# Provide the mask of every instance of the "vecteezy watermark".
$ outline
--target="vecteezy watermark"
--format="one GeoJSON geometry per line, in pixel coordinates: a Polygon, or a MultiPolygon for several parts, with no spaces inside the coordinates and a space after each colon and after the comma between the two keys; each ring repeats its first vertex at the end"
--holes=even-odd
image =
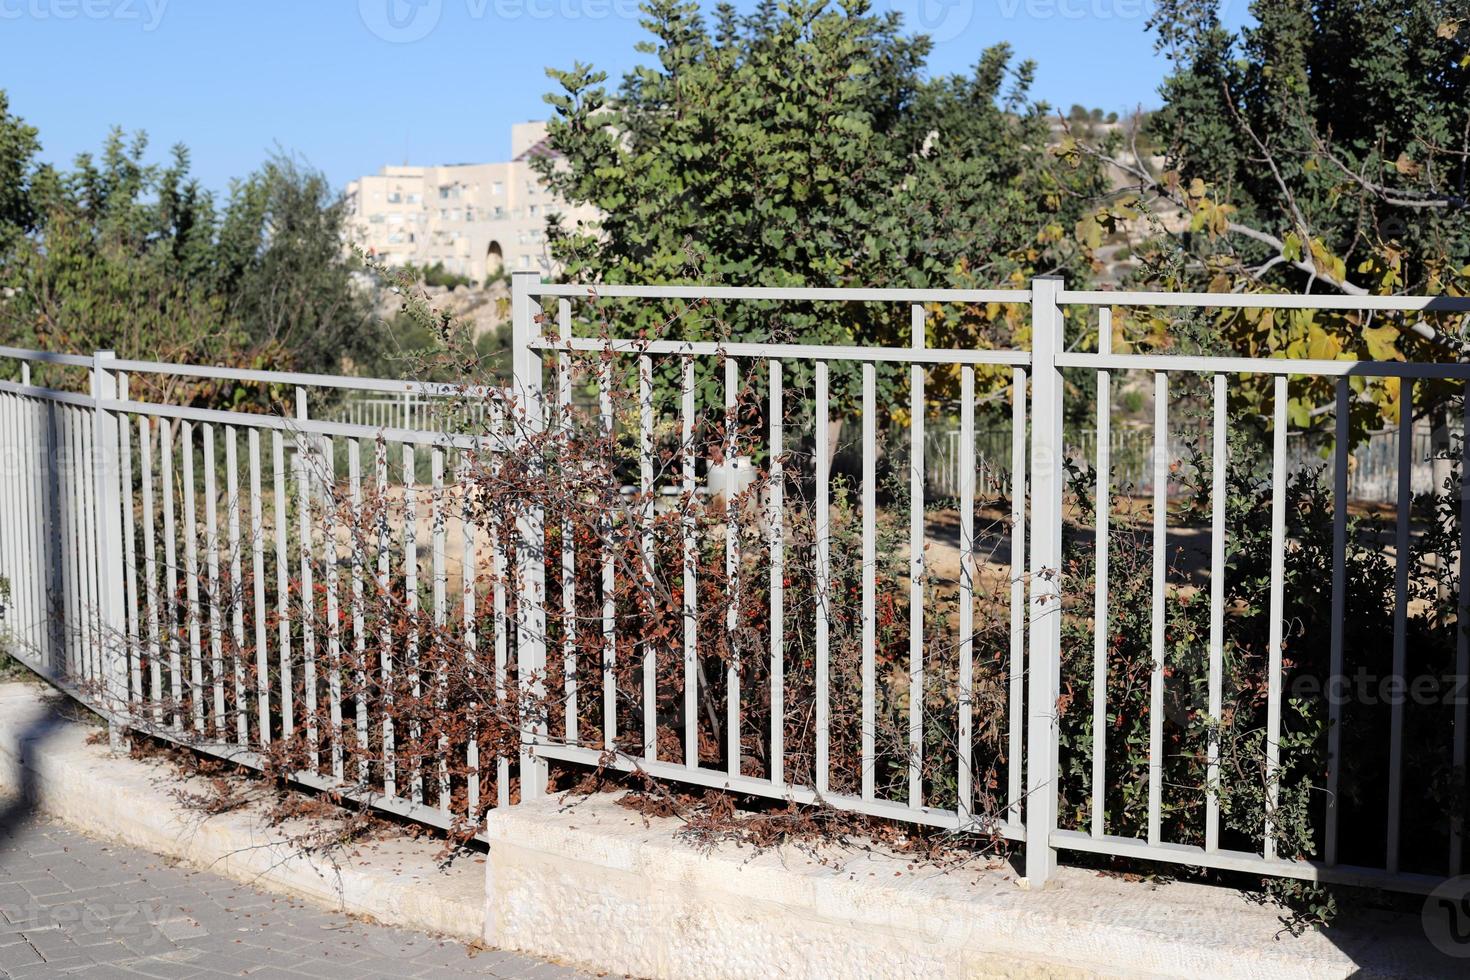
{"type": "Polygon", "coordinates": [[[359,11],[363,24],[376,36],[391,43],[409,43],[423,39],[437,27],[442,14],[442,0],[359,0],[359,11]]]}
{"type": "Polygon", "coordinates": [[[1445,881],[1433,890],[1426,899],[1421,914],[1422,926],[1426,936],[1436,949],[1450,957],[1470,959],[1470,876],[1462,875],[1445,881]]]}
{"type": "Polygon", "coordinates": [[[79,19],[96,21],[109,20],[139,23],[143,31],[150,32],[157,29],[163,19],[169,0],[0,0],[0,20],[71,21],[79,19]]]}
{"type": "Polygon", "coordinates": [[[890,0],[890,5],[894,11],[902,15],[904,27],[911,32],[925,35],[938,44],[958,38],[973,22],[975,11],[974,0],[890,0]]]}
{"type": "MultiPolygon", "coordinates": [[[[527,19],[538,20],[601,20],[612,18],[635,20],[641,16],[637,0],[458,0],[470,21],[527,19]]],[[[359,11],[362,22],[372,34],[389,43],[411,43],[425,38],[438,27],[444,14],[445,0],[359,0],[359,11]]],[[[948,0],[948,2],[969,2],[969,0],[948,0]]]]}

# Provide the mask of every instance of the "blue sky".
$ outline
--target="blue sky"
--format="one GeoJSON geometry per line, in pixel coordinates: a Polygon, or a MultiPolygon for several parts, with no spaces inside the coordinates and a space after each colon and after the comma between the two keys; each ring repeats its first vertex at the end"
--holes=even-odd
{"type": "MultiPolygon", "coordinates": [[[[0,0],[0,86],[9,91],[11,109],[40,128],[47,160],[68,163],[77,152],[97,147],[111,125],[148,132],[156,155],[177,141],[191,147],[195,172],[216,191],[253,168],[278,145],[303,155],[339,185],[388,163],[443,163],[504,159],[511,122],[545,117],[546,65],[566,67],[579,60],[607,69],[615,80],[639,57],[632,48],[642,37],[634,0],[0,0]]],[[[875,9],[903,11],[906,24],[936,38],[928,69],[935,74],[965,71],[985,47],[1003,40],[1039,65],[1036,95],[1064,107],[1076,102],[1118,111],[1154,104],[1165,66],[1144,27],[1153,0],[873,0],[875,9]]],[[[1227,0],[1227,22],[1243,16],[1246,0],[1227,0]]]]}

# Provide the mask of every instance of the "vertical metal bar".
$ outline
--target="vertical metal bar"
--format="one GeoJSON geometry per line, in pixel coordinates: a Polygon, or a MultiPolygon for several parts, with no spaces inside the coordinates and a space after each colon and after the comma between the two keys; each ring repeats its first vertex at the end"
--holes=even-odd
{"type": "Polygon", "coordinates": [[[725,422],[726,427],[724,456],[726,488],[725,492],[726,532],[725,550],[728,599],[726,625],[726,641],[729,645],[726,685],[727,689],[726,735],[728,772],[733,776],[742,774],[741,701],[740,660],[735,638],[740,604],[740,575],[738,503],[736,489],[736,471],[739,421],[738,416],[739,379],[737,361],[727,356],[724,365],[725,422]]]}
{"type": "Polygon", "coordinates": [[[875,364],[864,361],[862,379],[862,428],[863,450],[862,477],[862,655],[861,740],[861,795],[864,800],[873,800],[875,795],[876,745],[876,499],[876,439],[877,421],[875,364]]]}
{"type": "Polygon", "coordinates": [[[22,443],[15,432],[16,398],[8,393],[0,393],[0,567],[7,576],[9,592],[5,616],[9,621],[7,631],[14,637],[18,631],[17,598],[23,575],[27,567],[18,546],[22,524],[18,515],[17,483],[15,479],[22,443]]]}
{"type": "Polygon", "coordinates": [[[17,396],[6,393],[0,396],[0,508],[4,508],[0,515],[0,561],[8,577],[9,594],[5,612],[11,638],[23,642],[25,613],[23,595],[28,586],[31,567],[23,547],[25,528],[22,516],[24,496],[21,489],[20,476],[22,464],[21,458],[26,446],[19,431],[18,420],[21,409],[21,399],[17,396]]]}
{"type": "MultiPolygon", "coordinates": [[[[183,728],[183,701],[182,660],[180,643],[177,580],[178,567],[176,549],[175,495],[172,452],[174,427],[167,419],[160,421],[160,468],[163,489],[165,593],[164,606],[166,614],[170,670],[170,687],[172,727],[177,731],[183,728]]],[[[182,439],[184,428],[180,428],[182,450],[186,456],[189,451],[188,443],[182,439]]]]}
{"type": "Polygon", "coordinates": [[[830,760],[830,633],[832,612],[831,579],[831,531],[830,464],[831,457],[829,407],[829,364],[823,360],[815,363],[814,435],[815,439],[815,578],[816,598],[815,683],[816,739],[815,781],[817,793],[824,794],[828,791],[830,760]]]}
{"type": "Polygon", "coordinates": [[[222,585],[219,554],[217,472],[218,463],[214,439],[214,426],[206,423],[202,425],[205,498],[205,541],[208,584],[210,667],[214,695],[212,713],[214,735],[222,740],[226,737],[227,720],[223,660],[223,621],[224,611],[221,601],[222,585]]]}
{"type": "Polygon", "coordinates": [[[770,643],[770,699],[771,709],[770,756],[770,774],[772,783],[784,783],[784,644],[784,548],[783,389],[782,362],[772,359],[769,363],[770,377],[770,417],[769,421],[770,479],[769,495],[770,551],[769,583],[771,632],[770,643]]]}
{"type": "MultiPolygon", "coordinates": [[[[1106,833],[1107,710],[1109,667],[1108,654],[1111,631],[1109,608],[1109,539],[1111,508],[1111,384],[1109,371],[1099,370],[1096,374],[1095,456],[1096,460],[1094,563],[1092,750],[1090,832],[1095,839],[1106,833]]],[[[1098,353],[1111,354],[1112,324],[1112,308],[1099,306],[1098,353]]]]}
{"type": "MultiPolygon", "coordinates": [[[[603,685],[603,724],[604,748],[612,750],[617,734],[616,678],[614,671],[616,660],[615,547],[613,539],[612,506],[603,508],[600,531],[602,540],[602,633],[604,650],[602,675],[603,685]]],[[[608,459],[610,484],[613,478],[611,471],[612,461],[615,457],[614,424],[611,390],[611,361],[605,358],[598,365],[598,378],[600,421],[608,459]]],[[[609,486],[612,492],[616,492],[616,484],[609,486]]]]}
{"type": "Polygon", "coordinates": [[[61,464],[57,467],[62,519],[58,555],[61,565],[62,607],[62,633],[65,667],[68,674],[85,678],[86,671],[80,639],[80,593],[76,568],[80,552],[78,530],[80,517],[79,498],[76,484],[80,477],[78,460],[80,456],[73,407],[61,404],[52,410],[60,419],[61,464]]]}
{"type": "MultiPolygon", "coordinates": [[[[105,683],[103,650],[104,642],[99,614],[101,607],[97,577],[98,569],[98,510],[96,503],[95,431],[96,427],[95,412],[91,417],[78,410],[79,455],[81,478],[78,484],[81,514],[80,521],[82,550],[79,556],[79,572],[83,589],[83,619],[90,680],[100,685],[105,683]]],[[[94,369],[92,378],[94,396],[97,373],[94,369]]]]}
{"type": "MultiPolygon", "coordinates": [[[[40,520],[34,510],[39,499],[35,491],[33,475],[35,461],[42,451],[31,425],[33,401],[29,396],[14,395],[10,414],[13,452],[12,479],[18,499],[14,519],[20,573],[14,577],[12,600],[16,613],[15,633],[20,642],[30,647],[33,653],[40,649],[40,637],[35,633],[41,621],[37,615],[37,585],[43,564],[37,533],[40,520]]],[[[28,383],[28,365],[21,362],[21,384],[28,383]]]]}
{"type": "Polygon", "coordinates": [[[310,462],[305,448],[299,448],[292,462],[298,490],[298,506],[302,649],[303,653],[303,708],[310,770],[315,773],[320,770],[315,633],[315,587],[312,563],[313,540],[311,522],[310,462]]]}
{"type": "MultiPolygon", "coordinates": [[[[296,453],[293,463],[297,479],[298,496],[299,546],[302,615],[301,620],[303,659],[303,698],[310,769],[315,773],[320,771],[315,630],[315,588],[312,564],[313,541],[312,522],[311,464],[309,443],[299,432],[296,439],[296,453]]],[[[307,391],[299,386],[296,390],[296,417],[304,421],[308,416],[307,391]]]]}
{"type": "Polygon", "coordinates": [[[97,684],[104,682],[97,614],[99,608],[96,578],[97,520],[94,495],[93,438],[92,421],[83,410],[78,410],[76,421],[79,471],[77,485],[79,520],[78,577],[82,596],[81,613],[85,659],[88,679],[97,684]]]}
{"type": "Polygon", "coordinates": [[[1225,375],[1215,375],[1213,381],[1213,442],[1212,451],[1210,611],[1208,685],[1208,710],[1212,725],[1207,746],[1206,811],[1206,850],[1213,851],[1219,847],[1219,801],[1218,797],[1220,748],[1217,728],[1223,709],[1224,591],[1226,548],[1226,503],[1228,468],[1228,446],[1227,442],[1228,402],[1225,375]]]}
{"type": "MultiPolygon", "coordinates": [[[[386,612],[380,612],[379,665],[381,684],[381,757],[383,792],[389,798],[397,797],[396,776],[396,739],[394,723],[395,698],[393,668],[393,647],[391,618],[386,612]]],[[[376,578],[377,602],[380,610],[388,609],[392,601],[390,576],[391,568],[391,543],[389,527],[389,468],[386,443],[381,436],[374,442],[374,456],[378,536],[376,578]]]]}
{"type": "Polygon", "coordinates": [[[71,546],[71,527],[73,523],[71,501],[72,460],[70,414],[70,406],[50,404],[48,410],[55,432],[54,445],[56,459],[52,464],[52,484],[57,502],[58,520],[57,539],[53,550],[54,564],[53,575],[57,583],[59,614],[56,629],[60,647],[60,659],[62,668],[67,675],[75,676],[77,669],[71,633],[73,610],[71,581],[74,550],[71,546]]]}
{"type": "Polygon", "coordinates": [[[67,609],[67,569],[65,545],[67,520],[65,459],[66,455],[65,422],[63,414],[53,402],[38,403],[47,451],[42,491],[53,504],[57,519],[47,530],[46,544],[49,554],[46,605],[49,625],[48,636],[48,653],[50,663],[59,670],[70,670],[68,657],[69,646],[65,620],[67,609]]]}
{"type": "MultiPolygon", "coordinates": [[[[638,358],[639,396],[639,429],[641,554],[642,572],[651,598],[654,584],[654,538],[653,433],[654,419],[651,358],[645,355],[638,358]]],[[[657,760],[657,651],[654,641],[646,638],[640,642],[643,648],[642,680],[643,756],[650,761],[657,760]]]]}
{"type": "Polygon", "coordinates": [[[1350,452],[1350,382],[1345,375],[1336,382],[1334,467],[1332,578],[1328,704],[1328,741],[1326,815],[1324,858],[1329,866],[1337,863],[1340,811],[1338,806],[1342,764],[1341,759],[1345,616],[1348,484],[1350,452]]]}
{"type": "Polygon", "coordinates": [[[354,723],[358,749],[357,782],[365,787],[370,777],[369,752],[367,641],[364,576],[366,564],[366,547],[363,518],[361,443],[356,437],[347,441],[348,454],[350,509],[349,546],[351,550],[350,580],[352,625],[354,648],[354,723]]]}
{"type": "Polygon", "coordinates": [[[179,437],[184,458],[184,556],[184,590],[188,603],[188,667],[190,671],[190,703],[194,711],[194,730],[199,736],[204,734],[204,679],[203,616],[198,599],[198,509],[194,500],[194,431],[189,422],[179,424],[179,437]]]}
{"type": "Polygon", "coordinates": [[[331,437],[323,436],[319,443],[320,468],[319,487],[324,522],[322,559],[325,596],[324,607],[326,621],[328,712],[332,777],[340,781],[344,775],[343,721],[341,704],[342,686],[342,656],[340,610],[340,573],[337,554],[337,539],[339,523],[335,462],[335,443],[331,437]]]}
{"type": "MultiPolygon", "coordinates": [[[[507,703],[509,622],[507,611],[507,591],[508,559],[506,545],[499,526],[492,520],[488,528],[493,562],[493,589],[492,596],[494,629],[495,693],[497,709],[504,718],[511,710],[507,703]]],[[[509,758],[501,752],[496,759],[496,806],[505,807],[510,805],[510,773],[509,758]]],[[[491,461],[491,480],[499,477],[502,456],[496,454],[491,461]]],[[[495,429],[500,432],[503,422],[497,415],[495,429]]],[[[610,557],[605,557],[605,562],[611,562],[610,557]]],[[[603,573],[607,574],[607,564],[603,573]]]]}
{"type": "MultiPolygon", "coordinates": [[[[579,740],[577,641],[576,566],[574,506],[563,507],[561,565],[564,720],[565,737],[568,744],[577,744],[579,740]]],[[[563,349],[556,354],[558,422],[563,442],[569,442],[573,434],[572,397],[573,377],[570,351],[563,349]]],[[[565,298],[558,300],[558,332],[564,344],[572,339],[571,302],[565,298]]]]}
{"type": "Polygon", "coordinates": [[[544,506],[536,495],[544,489],[544,449],[537,440],[544,429],[546,411],[541,357],[531,343],[540,332],[537,323],[539,308],[529,291],[540,281],[538,273],[515,273],[512,278],[512,354],[516,391],[522,398],[521,440],[531,451],[529,478],[533,492],[517,516],[518,561],[520,565],[517,626],[518,681],[532,709],[522,723],[521,796],[523,801],[544,796],[549,774],[546,761],[534,754],[535,743],[546,736],[544,671],[546,664],[545,556],[546,552],[544,506]]]}
{"type": "MultiPolygon", "coordinates": [[[[442,718],[447,709],[447,674],[445,666],[446,651],[443,636],[448,620],[447,589],[446,536],[447,515],[445,505],[444,472],[444,450],[436,445],[431,452],[431,479],[432,483],[431,506],[431,546],[435,664],[435,711],[442,718]]],[[[438,742],[437,775],[437,804],[442,814],[449,814],[448,738],[441,733],[438,742]]]]}
{"type": "MultiPolygon", "coordinates": [[[[478,636],[476,621],[476,525],[474,520],[471,451],[462,449],[458,458],[457,481],[461,498],[461,523],[462,531],[461,554],[461,601],[468,676],[478,690],[476,672],[478,636]]],[[[477,722],[472,721],[466,747],[467,790],[466,801],[468,819],[478,824],[480,817],[480,766],[477,722]]],[[[469,707],[472,719],[477,719],[479,704],[472,702],[469,707]]]]}
{"type": "Polygon", "coordinates": [[[698,720],[697,579],[695,561],[695,534],[694,513],[696,486],[695,449],[694,445],[695,385],[694,359],[686,356],[683,360],[681,412],[681,457],[683,484],[682,519],[683,604],[684,718],[684,764],[696,768],[699,763],[698,720]]]}
{"type": "Polygon", "coordinates": [[[1027,376],[1024,369],[1016,368],[1012,376],[1012,445],[1010,507],[1010,630],[1008,712],[1008,820],[1020,825],[1025,792],[1023,757],[1027,726],[1025,715],[1025,673],[1027,612],[1026,591],[1026,481],[1028,445],[1027,434],[1027,376]]]}
{"type": "Polygon", "coordinates": [[[1275,829],[1273,816],[1279,797],[1278,783],[1282,677],[1284,556],[1286,541],[1285,493],[1287,477],[1286,463],[1288,390],[1286,375],[1279,375],[1274,379],[1272,492],[1271,499],[1271,559],[1269,593],[1267,733],[1266,738],[1266,815],[1263,850],[1267,860],[1276,857],[1275,829]]]}
{"type": "Polygon", "coordinates": [[[202,735],[205,730],[205,703],[202,653],[201,614],[198,589],[199,571],[197,548],[198,524],[195,494],[194,455],[191,423],[185,422],[180,426],[183,457],[184,538],[185,550],[185,580],[189,637],[190,679],[190,698],[195,732],[202,735]]]}
{"type": "Polygon", "coordinates": [[[30,566],[22,546],[24,524],[21,515],[23,496],[20,485],[21,458],[26,446],[19,432],[20,397],[6,393],[0,396],[0,510],[0,561],[8,577],[9,594],[5,612],[12,640],[21,638],[24,619],[23,591],[28,585],[30,566]]]}
{"type": "MultiPolygon", "coordinates": [[[[1457,567],[1458,597],[1458,619],[1456,633],[1456,675],[1452,687],[1454,698],[1452,769],[1457,785],[1465,786],[1466,775],[1467,731],[1467,685],[1470,681],[1470,631],[1470,593],[1466,590],[1465,577],[1470,571],[1470,382],[1462,392],[1462,426],[1459,549],[1457,567]]],[[[1464,833],[1465,815],[1461,810],[1451,813],[1449,866],[1448,875],[1454,877],[1460,875],[1464,857],[1464,833]]]]}
{"type": "Polygon", "coordinates": [[[226,498],[228,507],[227,528],[230,552],[230,590],[229,599],[232,615],[232,636],[234,643],[235,708],[237,740],[242,747],[249,745],[246,678],[244,615],[245,594],[243,585],[240,510],[241,503],[238,478],[238,432],[234,426],[226,426],[226,498]]]}
{"type": "MultiPolygon", "coordinates": [[[[924,437],[925,395],[925,367],[915,362],[910,368],[910,450],[909,661],[908,802],[910,807],[923,806],[923,720],[925,676],[924,643],[925,446],[924,437]]],[[[915,303],[911,308],[912,348],[917,351],[924,349],[926,324],[924,306],[915,303]]]]}
{"type": "Polygon", "coordinates": [[[1412,504],[1413,425],[1413,407],[1414,381],[1409,378],[1400,378],[1400,414],[1398,436],[1398,474],[1395,557],[1395,594],[1393,632],[1389,766],[1386,869],[1392,874],[1399,871],[1400,858],[1403,746],[1408,595],[1410,563],[1410,524],[1412,504]]]}
{"type": "MultiPolygon", "coordinates": [[[[120,499],[116,505],[122,512],[124,586],[126,590],[126,629],[124,653],[128,672],[130,704],[136,709],[142,702],[143,692],[138,575],[136,540],[136,512],[134,506],[132,456],[129,417],[124,413],[116,413],[116,422],[120,471],[120,499]]],[[[128,375],[122,371],[115,374],[117,398],[128,401],[128,375]]]]}
{"type": "Polygon", "coordinates": [[[1062,581],[1062,494],[1064,459],[1062,433],[1063,378],[1054,360],[1064,348],[1064,322],[1057,300],[1061,278],[1039,277],[1032,281],[1033,351],[1032,493],[1033,507],[1030,587],[1031,613],[1028,671],[1029,697],[1026,770],[1027,784],[1026,820],[1027,850],[1025,872],[1031,887],[1040,887],[1054,871],[1056,856],[1050,837],[1056,827],[1058,756],[1057,702],[1059,682],[1062,581]]]}
{"type": "MultiPolygon", "coordinates": [[[[36,450],[27,459],[31,500],[29,520],[37,564],[33,585],[33,605],[34,643],[48,665],[55,666],[56,651],[51,645],[53,615],[54,563],[51,556],[55,522],[46,497],[53,457],[46,407],[39,399],[27,399],[27,434],[36,450]]],[[[22,363],[22,384],[31,385],[30,364],[22,363]]]]}
{"type": "Polygon", "coordinates": [[[266,605],[265,556],[265,530],[262,494],[260,430],[251,426],[247,431],[247,449],[250,483],[249,489],[250,497],[253,602],[257,711],[257,739],[262,747],[269,745],[271,738],[269,656],[266,605]]]}
{"type": "MultiPolygon", "coordinates": [[[[44,495],[38,476],[40,463],[48,458],[37,415],[38,400],[25,396],[19,400],[19,443],[23,448],[20,477],[25,505],[21,520],[25,530],[29,559],[28,589],[24,601],[29,624],[26,635],[35,652],[45,657],[46,617],[45,579],[48,563],[45,545],[46,525],[52,523],[39,511],[44,495]]],[[[22,362],[20,366],[20,383],[28,388],[31,383],[29,362],[22,362]]]]}
{"type": "Polygon", "coordinates": [[[290,739],[294,732],[294,687],[292,673],[288,542],[289,502],[286,486],[286,468],[282,434],[275,430],[272,434],[273,477],[273,521],[277,594],[279,680],[281,693],[281,733],[283,739],[290,739]]]}
{"type": "Polygon", "coordinates": [[[974,522],[975,474],[975,434],[974,430],[975,372],[972,364],[961,367],[959,455],[958,464],[960,547],[960,572],[958,592],[958,723],[957,813],[962,826],[971,820],[974,805],[973,756],[974,693],[973,688],[975,551],[974,522]]]}
{"type": "Polygon", "coordinates": [[[1152,522],[1151,659],[1149,733],[1148,840],[1153,845],[1161,843],[1162,782],[1163,770],[1163,726],[1165,671],[1165,626],[1169,457],[1168,400],[1169,377],[1163,371],[1154,374],[1154,422],[1152,464],[1152,522]]]}
{"type": "Polygon", "coordinates": [[[406,668],[408,675],[410,696],[414,705],[414,713],[409,725],[409,739],[412,746],[409,777],[410,799],[416,803],[422,802],[422,785],[419,742],[421,733],[417,707],[421,693],[419,670],[419,640],[418,617],[419,612],[415,467],[416,461],[415,446],[406,443],[403,447],[402,461],[404,494],[404,557],[405,605],[408,627],[406,651],[406,668]]]}
{"type": "Polygon", "coordinates": [[[147,416],[138,416],[142,495],[145,595],[147,622],[151,716],[155,725],[163,725],[160,628],[153,473],[153,455],[151,443],[152,424],[147,416]]]}
{"type": "MultiPolygon", "coordinates": [[[[10,448],[9,458],[4,464],[13,502],[9,516],[11,527],[8,537],[13,557],[11,580],[12,637],[20,644],[28,646],[36,642],[32,632],[36,621],[32,602],[34,585],[40,564],[39,555],[34,546],[35,518],[31,511],[35,501],[30,479],[31,461],[38,448],[27,428],[30,406],[30,398],[18,394],[6,396],[6,437],[10,448]]],[[[135,590],[130,611],[134,612],[130,628],[137,639],[137,607],[135,590]]],[[[137,571],[135,564],[128,562],[128,571],[131,583],[137,571]]],[[[133,534],[132,521],[128,521],[128,534],[133,534]]],[[[132,649],[136,663],[138,649],[135,645],[132,649]]],[[[120,427],[128,424],[125,417],[120,420],[120,427]]],[[[27,364],[20,362],[23,373],[27,364]]]]}
{"type": "MultiPolygon", "coordinates": [[[[34,462],[41,450],[33,435],[30,424],[32,401],[28,396],[16,395],[10,397],[8,410],[12,457],[7,467],[16,501],[11,516],[17,565],[13,566],[11,599],[15,617],[13,635],[23,644],[39,650],[39,638],[34,631],[41,621],[38,617],[35,588],[43,565],[36,534],[39,521],[34,509],[38,501],[32,476],[34,462]]],[[[28,364],[21,361],[21,384],[28,384],[28,364]]],[[[136,568],[130,568],[130,574],[136,574],[136,568]]]]}

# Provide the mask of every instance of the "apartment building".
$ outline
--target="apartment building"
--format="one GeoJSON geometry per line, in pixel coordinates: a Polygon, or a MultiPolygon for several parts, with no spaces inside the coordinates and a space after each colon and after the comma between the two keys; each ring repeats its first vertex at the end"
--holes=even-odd
{"type": "Polygon", "coordinates": [[[347,185],[349,224],[354,241],[389,266],[442,264],[446,270],[480,282],[502,271],[553,271],[544,233],[547,212],[563,213],[569,224],[595,216],[593,209],[569,209],[544,188],[530,161],[548,153],[545,122],[525,122],[512,126],[512,158],[509,162],[431,166],[386,166],[377,175],[365,176],[347,185]]]}

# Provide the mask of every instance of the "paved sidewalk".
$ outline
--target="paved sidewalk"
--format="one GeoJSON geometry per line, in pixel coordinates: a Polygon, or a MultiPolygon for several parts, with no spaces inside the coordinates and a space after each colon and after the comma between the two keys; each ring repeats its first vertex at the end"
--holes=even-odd
{"type": "Polygon", "coordinates": [[[579,976],[568,968],[497,950],[473,952],[460,944],[336,915],[211,874],[170,867],[165,859],[129,848],[93,841],[41,816],[20,812],[0,802],[0,888],[0,977],[18,978],[67,975],[174,978],[236,976],[267,977],[495,977],[546,980],[579,976]]]}

